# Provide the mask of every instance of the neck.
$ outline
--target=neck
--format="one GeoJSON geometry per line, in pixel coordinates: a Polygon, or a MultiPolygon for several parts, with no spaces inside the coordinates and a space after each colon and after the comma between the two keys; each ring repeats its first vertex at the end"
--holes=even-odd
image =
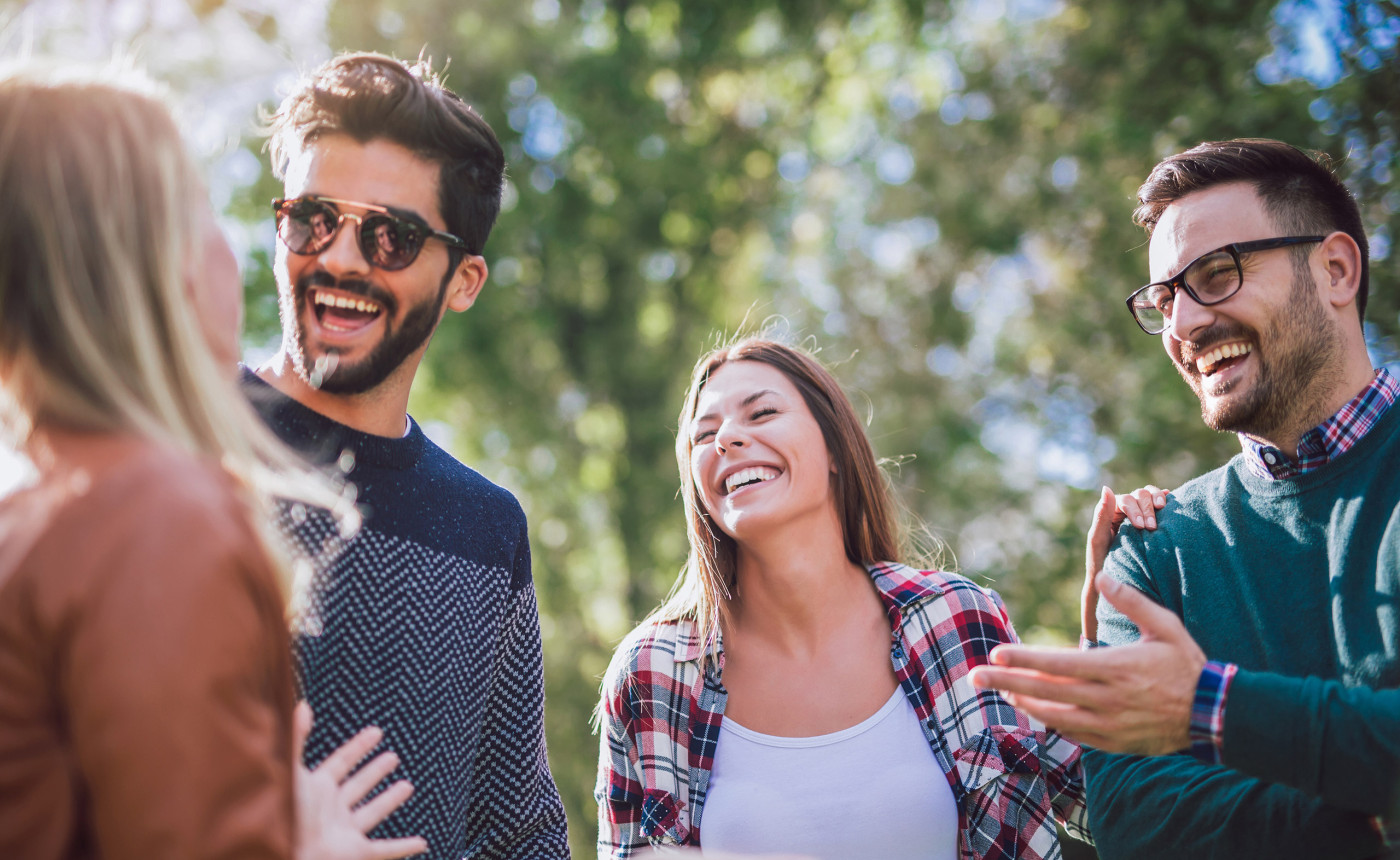
{"type": "Polygon", "coordinates": [[[1333,416],[1374,381],[1375,371],[1365,350],[1350,350],[1345,364],[1338,369],[1339,373],[1327,380],[1325,387],[1317,396],[1304,399],[1305,408],[1300,408],[1290,415],[1284,425],[1266,433],[1256,434],[1242,434],[1262,444],[1277,448],[1292,457],[1296,452],[1302,436],[1333,416]]]}
{"type": "Polygon", "coordinates": [[[280,392],[319,414],[364,433],[392,438],[402,438],[408,430],[407,405],[413,370],[407,362],[401,366],[382,383],[369,391],[356,394],[342,394],[326,392],[309,385],[295,370],[285,350],[280,352],[254,372],[280,392]],[[398,378],[407,370],[407,381],[398,378]]]}
{"type": "Polygon", "coordinates": [[[811,651],[841,625],[861,616],[854,608],[879,600],[863,567],[847,560],[840,527],[828,527],[815,534],[768,535],[764,540],[740,543],[736,560],[736,590],[726,607],[727,621],[746,635],[765,638],[787,652],[797,654],[811,651]]]}

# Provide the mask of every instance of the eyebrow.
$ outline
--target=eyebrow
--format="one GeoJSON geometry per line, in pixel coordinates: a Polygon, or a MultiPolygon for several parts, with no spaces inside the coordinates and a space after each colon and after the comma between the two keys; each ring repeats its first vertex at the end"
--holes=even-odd
{"type": "MultiPolygon", "coordinates": [[[[778,395],[777,391],[770,389],[763,389],[752,394],[745,398],[740,404],[741,408],[748,407],[756,401],[767,395],[778,395]]],[[[692,424],[697,424],[717,417],[715,413],[711,412],[698,417],[693,420],[692,424]]]]}
{"type": "Polygon", "coordinates": [[[426,219],[415,211],[401,208],[385,204],[377,204],[380,205],[391,214],[402,219],[415,223],[426,229],[433,229],[426,219]]]}
{"type": "Polygon", "coordinates": [[[425,218],[416,211],[387,204],[349,200],[331,195],[322,195],[308,192],[302,196],[324,201],[330,204],[339,211],[339,201],[359,206],[372,206],[382,209],[389,214],[401,219],[414,223],[423,228],[430,230],[434,229],[425,218]]]}

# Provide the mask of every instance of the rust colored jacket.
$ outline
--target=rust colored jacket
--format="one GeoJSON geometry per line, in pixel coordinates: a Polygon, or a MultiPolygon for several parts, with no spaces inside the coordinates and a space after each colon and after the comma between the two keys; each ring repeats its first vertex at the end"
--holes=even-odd
{"type": "Polygon", "coordinates": [[[292,678],[282,595],[227,473],[211,463],[135,438],[48,432],[33,446],[39,481],[0,500],[0,859],[291,858],[293,830],[291,751],[292,678]]]}

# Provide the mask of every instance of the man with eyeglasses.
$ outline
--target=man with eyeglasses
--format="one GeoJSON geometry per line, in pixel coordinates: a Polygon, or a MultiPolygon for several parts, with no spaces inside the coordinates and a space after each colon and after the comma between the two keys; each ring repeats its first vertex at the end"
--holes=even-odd
{"type": "MultiPolygon", "coordinates": [[[[413,797],[371,833],[373,857],[400,857],[410,835],[426,838],[431,858],[567,858],[566,818],[545,755],[541,644],[525,517],[516,499],[432,443],[406,412],[411,384],[433,334],[447,311],[464,312],[474,304],[488,276],[482,249],[499,210],[504,168],[503,151],[487,123],[420,63],[411,68],[379,54],[348,54],[325,63],[285,99],[270,122],[270,154],[286,195],[273,203],[278,238],[274,265],[283,333],[280,351],[254,373],[245,370],[245,388],[278,436],[310,458],[344,470],[365,516],[361,530],[347,538],[331,523],[303,510],[287,509],[283,527],[324,565],[313,577],[297,618],[295,655],[301,689],[315,713],[304,761],[316,766],[365,725],[377,726],[402,765],[379,786],[400,778],[413,786],[413,797]]],[[[335,776],[348,786],[382,774],[350,776],[344,769],[335,776]]]]}
{"type": "Polygon", "coordinates": [[[1397,380],[1370,362],[1361,326],[1368,286],[1367,243],[1357,205],[1325,161],[1273,140],[1237,140],[1204,144],[1160,162],[1140,190],[1136,220],[1149,231],[1152,283],[1133,293],[1127,306],[1144,332],[1160,335],[1169,358],[1199,398],[1207,425],[1239,434],[1243,451],[1226,465],[1179,488],[1156,517],[1156,531],[1125,529],[1112,539],[1113,495],[1106,490],[1089,537],[1087,601],[1099,599],[1096,636],[1105,647],[1081,651],[1007,646],[993,653],[993,666],[975,670],[977,685],[1005,690],[1016,705],[1084,744],[1090,821],[1101,858],[1348,858],[1389,854],[1388,828],[1400,823],[1400,427],[1397,380]]]}

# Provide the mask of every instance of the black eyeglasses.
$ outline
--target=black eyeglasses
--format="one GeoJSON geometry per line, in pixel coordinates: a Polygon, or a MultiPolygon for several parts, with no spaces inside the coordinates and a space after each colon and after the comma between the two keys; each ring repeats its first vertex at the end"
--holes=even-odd
{"type": "Polygon", "coordinates": [[[333,243],[341,225],[348,218],[358,223],[358,245],[366,260],[375,267],[389,271],[401,270],[412,264],[428,238],[436,238],[451,246],[470,251],[465,242],[452,234],[434,230],[427,226],[395,215],[382,206],[326,197],[305,196],[297,198],[272,200],[278,226],[278,235],[290,252],[310,256],[322,253],[333,243]],[[341,213],[336,207],[346,205],[368,210],[369,214],[341,213]]]}
{"type": "Polygon", "coordinates": [[[1198,305],[1209,306],[1224,302],[1240,290],[1243,281],[1241,255],[1270,249],[1323,241],[1325,235],[1275,238],[1229,244],[1197,257],[1179,273],[1166,281],[1151,283],[1139,289],[1127,298],[1126,303],[1136,322],[1146,333],[1156,335],[1166,330],[1170,324],[1173,302],[1178,289],[1183,289],[1198,305]]]}

